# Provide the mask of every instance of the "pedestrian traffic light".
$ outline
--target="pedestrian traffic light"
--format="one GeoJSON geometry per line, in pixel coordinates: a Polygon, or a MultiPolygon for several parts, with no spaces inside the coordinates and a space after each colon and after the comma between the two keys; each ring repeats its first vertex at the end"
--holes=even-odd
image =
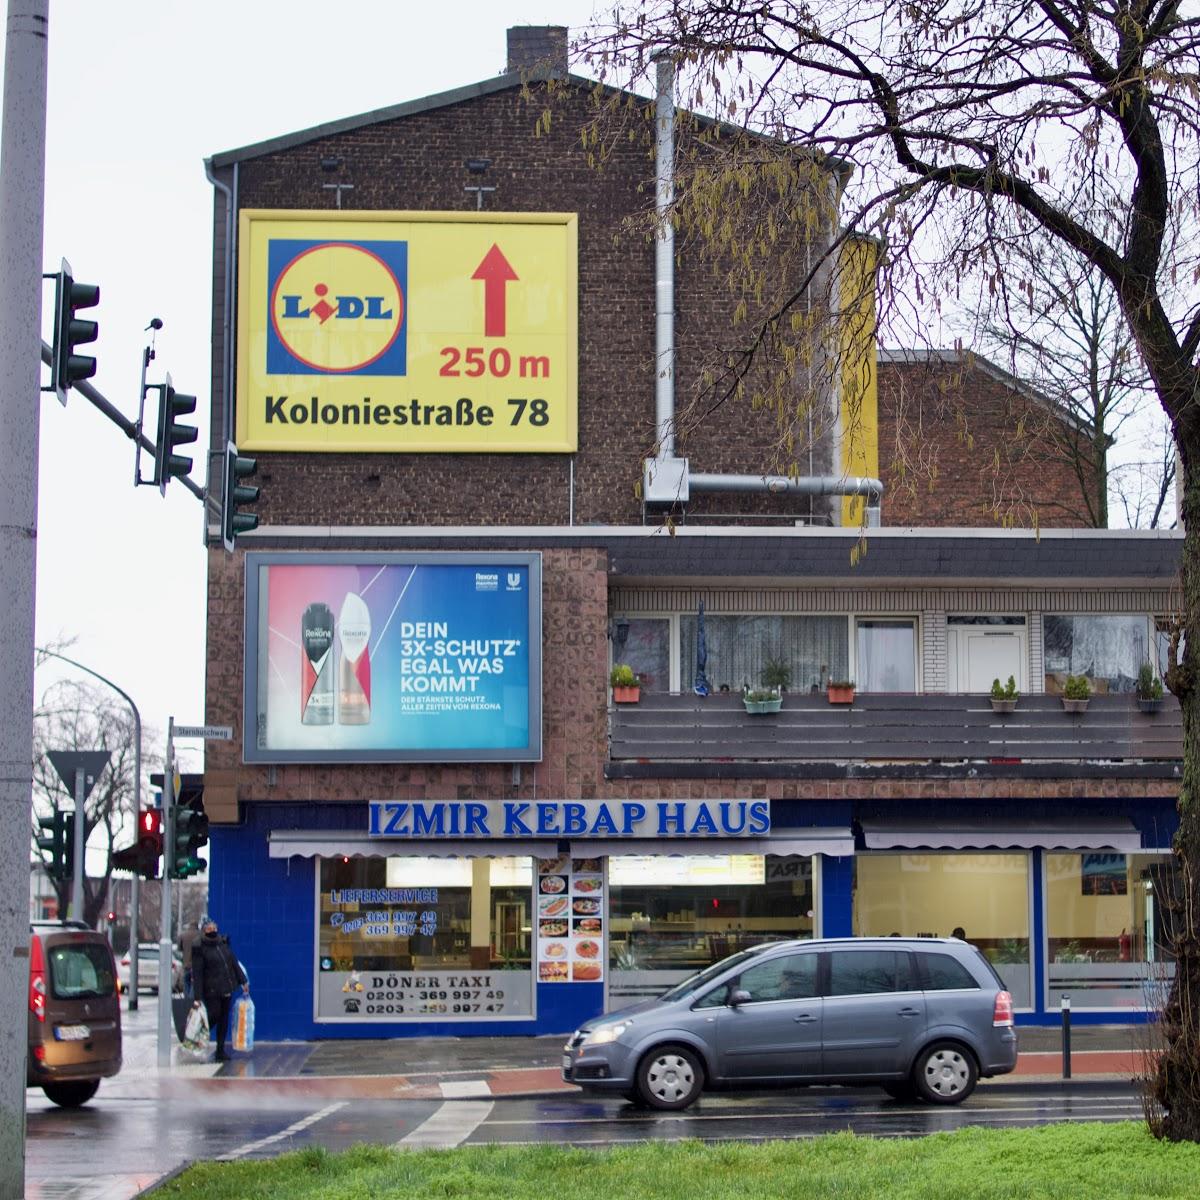
{"type": "Polygon", "coordinates": [[[51,365],[51,387],[65,406],[67,391],[76,383],[95,376],[97,367],[95,357],[75,353],[77,347],[97,340],[99,326],[97,322],[75,317],[78,311],[94,307],[99,303],[100,290],[98,285],[79,283],[73,280],[71,265],[64,259],[56,278],[56,294],[51,365]]]}
{"type": "Polygon", "coordinates": [[[179,418],[195,411],[197,403],[196,397],[178,392],[173,388],[169,374],[164,384],[159,386],[161,394],[156,441],[153,481],[164,495],[168,483],[172,477],[185,477],[190,473],[193,463],[192,458],[174,453],[175,447],[197,441],[198,427],[180,423],[179,418]]]}
{"type": "Polygon", "coordinates": [[[238,455],[237,448],[231,441],[226,447],[224,466],[222,502],[222,540],[226,551],[232,551],[238,534],[249,532],[258,526],[260,517],[255,513],[237,511],[240,505],[249,505],[257,503],[260,490],[258,486],[241,484],[237,481],[254,475],[258,466],[255,459],[238,455]]]}
{"type": "Polygon", "coordinates": [[[52,880],[62,881],[72,877],[74,862],[74,814],[56,810],[50,817],[38,817],[37,824],[45,833],[36,838],[37,847],[48,855],[44,862],[47,874],[52,880]]]}
{"type": "Polygon", "coordinates": [[[206,869],[206,860],[198,857],[197,850],[209,841],[209,821],[203,810],[203,802],[199,796],[181,793],[174,815],[174,835],[168,872],[172,879],[185,879],[206,869]]]}
{"type": "Polygon", "coordinates": [[[113,853],[113,866],[117,869],[126,870],[148,879],[159,878],[160,861],[163,851],[163,840],[161,820],[162,814],[157,808],[144,808],[139,815],[138,839],[136,843],[113,853]]]}

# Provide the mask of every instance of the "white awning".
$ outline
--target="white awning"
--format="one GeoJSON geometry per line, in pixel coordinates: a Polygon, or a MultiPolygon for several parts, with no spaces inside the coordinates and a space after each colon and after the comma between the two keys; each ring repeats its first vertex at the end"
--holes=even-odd
{"type": "MultiPolygon", "coordinates": [[[[560,854],[558,841],[479,839],[404,839],[369,837],[365,832],[317,830],[272,830],[269,836],[269,857],[273,858],[306,857],[515,857],[553,858],[560,854]]],[[[789,830],[786,836],[747,838],[617,839],[570,839],[570,853],[577,857],[601,857],[625,855],[660,855],[673,856],[749,854],[762,855],[823,855],[846,856],[854,854],[854,838],[849,828],[814,828],[806,830],[789,830]]]]}
{"type": "Polygon", "coordinates": [[[316,830],[273,830],[269,837],[269,858],[306,857],[440,857],[481,858],[522,856],[526,857],[553,858],[559,854],[557,841],[507,841],[495,839],[463,839],[453,840],[431,839],[412,840],[372,837],[363,832],[316,830]]]}
{"type": "Polygon", "coordinates": [[[854,854],[854,839],[850,828],[815,828],[807,830],[790,830],[777,837],[661,839],[571,839],[572,855],[583,857],[609,857],[614,856],[775,855],[779,856],[824,854],[835,856],[848,856],[854,854]]]}
{"type": "Polygon", "coordinates": [[[861,822],[866,849],[998,849],[1109,850],[1125,853],[1138,853],[1142,848],[1141,836],[1130,821],[1121,819],[1064,821],[1029,820],[1025,821],[955,818],[941,822],[897,819],[893,820],[865,820],[861,822]]]}

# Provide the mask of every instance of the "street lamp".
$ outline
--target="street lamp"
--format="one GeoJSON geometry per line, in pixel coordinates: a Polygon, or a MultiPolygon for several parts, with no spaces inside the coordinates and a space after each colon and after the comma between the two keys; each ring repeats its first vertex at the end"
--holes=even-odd
{"type": "MultiPolygon", "coordinates": [[[[60,653],[46,649],[39,649],[38,653],[46,657],[53,657],[89,674],[114,690],[130,705],[135,725],[134,806],[135,815],[141,812],[141,774],[142,728],[140,713],[132,698],[120,687],[96,671],[60,653]]],[[[131,893],[131,928],[129,1010],[136,1011],[138,1007],[138,956],[137,952],[139,920],[140,876],[134,872],[131,893]]],[[[82,812],[76,818],[82,820],[82,812]]]]}

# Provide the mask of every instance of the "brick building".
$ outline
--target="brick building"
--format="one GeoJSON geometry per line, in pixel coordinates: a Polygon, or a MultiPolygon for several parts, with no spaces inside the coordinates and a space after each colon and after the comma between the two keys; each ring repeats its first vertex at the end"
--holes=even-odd
{"type": "MultiPolygon", "coordinates": [[[[771,416],[729,407],[667,454],[658,406],[655,245],[634,227],[654,165],[639,146],[618,153],[598,175],[580,148],[591,86],[558,70],[565,30],[512,33],[510,72],[477,85],[215,156],[213,452],[232,438],[258,458],[262,525],[232,552],[210,549],[206,718],[237,732],[207,752],[204,801],[214,828],[209,903],[254,976],[262,1037],[564,1032],[601,1009],[647,994],[741,946],[782,937],[967,929],[1009,982],[1022,1021],[1046,1020],[1064,988],[1105,1019],[1142,1013],[1165,938],[1152,897],[1173,828],[1179,752],[1177,709],[1143,717],[1128,694],[1140,663],[1159,656],[1160,621],[1170,616],[1179,542],[1168,534],[903,529],[890,514],[861,542],[851,497],[874,497],[874,371],[831,370],[807,484],[761,476],[778,432],[771,416]],[[467,429],[421,373],[422,354],[456,371],[453,393],[504,418],[467,429]],[[1067,673],[1089,675],[1097,694],[1086,720],[1067,716],[1055,695],[1067,673]],[[1011,673],[1023,693],[1019,718],[997,719],[978,692],[1011,673]],[[785,686],[782,712],[751,716],[740,692],[768,681],[785,686]],[[618,662],[641,676],[640,704],[615,707],[607,683],[618,662]],[[502,305],[482,268],[491,241],[511,259],[502,305]],[[547,128],[542,74],[527,88],[529,64],[549,53],[557,87],[547,128]],[[851,677],[859,686],[850,708],[830,705],[825,685],[851,677]],[[489,378],[544,359],[527,391],[489,378]],[[559,383],[577,345],[576,389],[559,383]]],[[[702,254],[680,253],[674,286],[675,378],[684,396],[731,322],[733,304],[702,254]]]]}
{"type": "Polygon", "coordinates": [[[1049,399],[982,356],[954,351],[880,351],[878,375],[881,478],[887,493],[887,522],[896,525],[993,527],[1004,522],[1026,527],[1082,528],[1092,524],[1082,489],[1094,490],[1094,472],[1089,465],[1091,430],[1078,424],[1049,399]]]}

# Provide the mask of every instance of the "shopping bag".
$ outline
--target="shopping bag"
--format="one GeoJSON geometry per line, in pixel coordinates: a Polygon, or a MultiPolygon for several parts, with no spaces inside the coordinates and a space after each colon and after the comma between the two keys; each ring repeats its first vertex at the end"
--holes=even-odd
{"type": "Polygon", "coordinates": [[[242,995],[235,1000],[232,1010],[230,1031],[232,1047],[235,1051],[247,1052],[252,1050],[254,1038],[255,1011],[254,1004],[248,995],[242,995]]]}
{"type": "Polygon", "coordinates": [[[189,1052],[196,1055],[207,1054],[209,1046],[209,1023],[207,1014],[203,1006],[194,1006],[190,1011],[187,1018],[182,1043],[183,1048],[189,1052]]]}

